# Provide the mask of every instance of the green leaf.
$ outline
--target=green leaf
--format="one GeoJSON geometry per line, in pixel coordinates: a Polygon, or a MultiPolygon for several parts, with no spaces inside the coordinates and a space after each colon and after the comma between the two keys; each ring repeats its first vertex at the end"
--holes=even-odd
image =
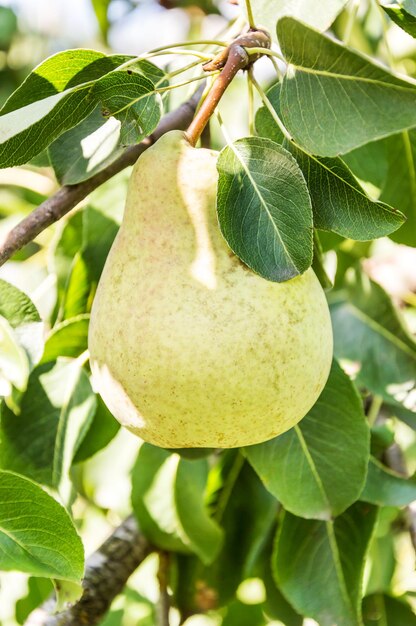
{"type": "Polygon", "coordinates": [[[374,594],[363,599],[363,608],[364,626],[416,626],[416,616],[411,605],[403,598],[395,598],[385,594],[374,594]]]}
{"type": "Polygon", "coordinates": [[[43,355],[41,361],[43,363],[56,360],[60,356],[71,357],[76,358],[87,349],[87,345],[89,321],[89,314],[83,314],[65,321],[55,326],[52,330],[47,338],[43,355]]]}
{"type": "Polygon", "coordinates": [[[169,452],[145,443],[140,449],[135,465],[132,471],[132,503],[133,509],[142,530],[152,543],[162,549],[174,552],[179,551],[189,552],[189,548],[185,546],[179,535],[175,516],[174,489],[175,469],[166,463],[170,457],[169,452]]]}
{"type": "Polygon", "coordinates": [[[186,541],[205,564],[212,562],[220,549],[223,537],[222,531],[215,521],[210,518],[204,505],[202,497],[206,484],[208,475],[208,464],[206,460],[192,461],[179,457],[177,469],[175,488],[175,500],[182,530],[186,537],[186,541]],[[189,516],[189,507],[193,513],[189,516]]]}
{"type": "Polygon", "coordinates": [[[392,513],[392,509],[381,509],[379,516],[378,527],[383,523],[383,513],[387,512],[390,516],[387,522],[386,529],[386,534],[377,537],[377,528],[376,528],[374,537],[371,543],[368,555],[368,562],[369,566],[367,572],[365,590],[366,595],[377,592],[390,591],[392,579],[396,568],[395,549],[395,545],[396,538],[390,528],[392,513]]]}
{"type": "Polygon", "coordinates": [[[15,337],[20,345],[26,352],[31,367],[40,360],[43,349],[43,334],[44,330],[42,321],[35,306],[29,297],[17,288],[4,280],[0,279],[0,315],[4,317],[13,329],[15,337]]]}
{"type": "Polygon", "coordinates": [[[148,444],[142,444],[136,464],[133,470],[133,485],[132,498],[133,508],[143,531],[155,545],[163,549],[193,552],[206,564],[214,560],[221,546],[222,538],[221,529],[209,516],[204,506],[203,495],[207,479],[208,467],[206,460],[190,461],[148,444]],[[193,515],[188,515],[191,509],[193,515]]]}
{"type": "MultiPolygon", "coordinates": [[[[124,149],[121,143],[121,133],[120,122],[113,118],[109,119],[102,114],[102,105],[100,104],[91,114],[75,127],[63,134],[54,141],[48,150],[51,164],[58,180],[61,184],[75,184],[89,178],[106,167],[118,157],[124,149]]],[[[153,82],[165,85],[165,72],[147,60],[140,60],[130,67],[153,82]]]]}
{"type": "Polygon", "coordinates": [[[266,600],[263,605],[263,609],[268,618],[282,622],[286,626],[303,626],[303,617],[296,612],[284,597],[273,578],[271,567],[270,552],[266,552],[267,564],[262,578],[266,589],[266,600]]]}
{"type": "Polygon", "coordinates": [[[8,100],[0,112],[0,167],[4,167],[26,163],[52,143],[61,134],[77,125],[94,111],[99,101],[110,112],[116,114],[125,123],[121,133],[130,138],[140,135],[135,131],[139,119],[144,130],[153,126],[155,120],[160,113],[160,105],[156,94],[144,98],[144,93],[153,90],[153,83],[134,71],[135,78],[124,72],[112,72],[129,57],[116,55],[106,56],[101,53],[90,50],[70,50],[54,55],[38,66],[8,100]],[[130,102],[124,114],[118,112],[121,105],[126,106],[125,96],[120,96],[120,89],[125,90],[129,86],[138,89],[140,99],[139,103],[130,102]],[[144,104],[149,107],[147,112],[142,111],[144,104]],[[106,78],[110,74],[114,74],[114,78],[106,78]]]}
{"type": "Polygon", "coordinates": [[[298,612],[319,622],[320,626],[361,626],[360,605],[364,559],[376,520],[377,509],[369,504],[356,503],[341,516],[332,521],[315,521],[307,520],[285,513],[277,536],[273,558],[275,575],[279,586],[286,597],[298,612]]]}
{"type": "Polygon", "coordinates": [[[12,385],[22,392],[25,388],[30,370],[40,358],[43,348],[43,325],[36,307],[27,295],[6,281],[0,279],[0,395],[9,398],[8,403],[12,392],[12,385]]]}
{"type": "Polygon", "coordinates": [[[112,116],[121,122],[121,129],[120,140],[122,145],[135,144],[147,136],[156,128],[161,116],[162,108],[160,96],[155,91],[155,87],[151,80],[145,77],[140,72],[130,69],[126,70],[113,71],[105,76],[96,83],[93,92],[95,97],[99,99],[103,107],[103,113],[107,116],[112,116]]]}
{"type": "Polygon", "coordinates": [[[18,570],[36,576],[51,577],[79,583],[83,574],[84,557],[82,543],[66,510],[38,485],[24,477],[8,471],[0,471],[0,568],[7,571],[18,570]]]}
{"type": "MultiPolygon", "coordinates": [[[[342,159],[357,178],[364,184],[370,185],[373,190],[375,187],[376,195],[378,196],[387,176],[389,155],[390,151],[389,146],[389,142],[393,137],[370,142],[342,156],[342,159]]],[[[399,208],[394,201],[392,205],[399,208]]]]}
{"type": "Polygon", "coordinates": [[[369,455],[369,431],[360,399],[354,385],[334,360],[328,381],[318,400],[306,416],[294,427],[285,433],[267,442],[245,448],[244,453],[267,488],[290,512],[306,518],[327,519],[340,514],[358,498],[364,486],[369,455]]]}
{"type": "Polygon", "coordinates": [[[92,113],[76,126],[59,137],[49,146],[49,157],[56,176],[61,185],[68,185],[75,184],[89,178],[104,168],[116,159],[124,149],[120,144],[120,124],[116,119],[104,119],[100,104],[92,113]]]}
{"type": "Polygon", "coordinates": [[[96,395],[96,401],[97,407],[92,421],[85,436],[80,443],[74,456],[73,463],[78,463],[86,460],[94,455],[108,445],[108,444],[115,436],[120,429],[120,425],[107,408],[100,396],[96,395]]]}
{"type": "Polygon", "coordinates": [[[310,200],[304,178],[296,162],[288,152],[271,140],[252,137],[236,141],[222,150],[218,160],[219,177],[217,210],[221,231],[233,251],[253,270],[267,279],[279,282],[288,280],[304,272],[312,263],[312,212],[310,200]]]}
{"type": "Polygon", "coordinates": [[[75,49],[60,52],[48,58],[33,69],[21,85],[9,98],[1,110],[0,115],[4,115],[65,91],[71,88],[87,82],[96,80],[117,67],[130,57],[115,55],[109,56],[97,51],[85,49],[75,49]]]}
{"type": "Polygon", "coordinates": [[[298,0],[294,2],[287,0],[251,0],[255,23],[264,27],[274,34],[277,20],[284,16],[289,16],[299,19],[313,27],[323,31],[329,27],[346,4],[348,0],[321,0],[318,11],[314,0],[298,0]]]}
{"type": "Polygon", "coordinates": [[[90,272],[81,248],[76,254],[74,258],[66,286],[63,303],[63,318],[67,320],[81,315],[90,311],[94,286],[91,280],[90,272]]]}
{"type": "Polygon", "coordinates": [[[411,9],[410,3],[401,2],[401,5],[392,3],[390,4],[380,3],[381,6],[388,15],[396,24],[413,37],[416,37],[416,11],[411,9]]]}
{"type": "MultiPolygon", "coordinates": [[[[319,229],[335,232],[345,237],[360,240],[367,240],[386,235],[403,225],[404,216],[398,211],[383,203],[370,200],[341,158],[326,158],[314,156],[305,152],[293,142],[283,138],[281,131],[267,108],[263,106],[256,114],[256,129],[264,137],[270,136],[278,141],[294,156],[304,175],[309,191],[312,203],[314,226],[319,229]]],[[[280,104],[281,84],[272,87],[267,93],[270,102],[279,117],[281,117],[280,104]]]]}
{"type": "Polygon", "coordinates": [[[395,241],[407,245],[416,246],[416,131],[410,130],[388,138],[386,142],[388,153],[388,168],[380,197],[383,201],[394,206],[402,211],[407,218],[405,224],[390,237],[395,241]]]}
{"type": "Polygon", "coordinates": [[[57,488],[65,501],[69,494],[68,473],[74,454],[88,427],[95,413],[96,401],[87,375],[78,362],[61,359],[56,362],[43,364],[35,368],[29,378],[27,389],[20,402],[20,413],[16,415],[2,404],[0,431],[0,462],[2,468],[15,471],[47,485],[57,488]]]}
{"type": "Polygon", "coordinates": [[[28,590],[27,595],[19,599],[16,603],[16,607],[15,616],[18,623],[23,625],[30,613],[47,599],[53,591],[53,585],[50,579],[38,577],[30,577],[28,580],[28,590]]]}
{"type": "Polygon", "coordinates": [[[385,467],[380,462],[371,457],[369,464],[367,478],[365,486],[360,498],[361,500],[382,506],[405,506],[416,500],[416,477],[407,479],[385,467]]]}
{"type": "Polygon", "coordinates": [[[11,284],[0,278],[0,315],[6,318],[13,328],[17,328],[21,325],[42,321],[35,306],[28,296],[11,284]]]}
{"type": "Polygon", "coordinates": [[[58,231],[52,246],[50,266],[51,271],[56,275],[57,285],[57,310],[58,320],[63,319],[63,308],[66,295],[67,284],[68,282],[75,256],[80,248],[80,242],[83,241],[83,218],[84,208],[58,222],[58,231]]]}
{"type": "Polygon", "coordinates": [[[118,223],[113,219],[118,210],[118,196],[121,192],[124,207],[125,193],[125,184],[114,184],[115,190],[111,187],[106,189],[106,197],[109,206],[101,209],[89,206],[78,212],[67,221],[55,246],[54,255],[54,269],[58,277],[58,289],[59,305],[58,320],[70,319],[89,312],[96,286],[108,254],[118,229],[118,223]]]}
{"type": "Polygon", "coordinates": [[[370,141],[416,126],[416,82],[404,80],[392,74],[362,55],[290,18],[283,18],[278,22],[277,31],[282,52],[291,67],[283,81],[281,95],[281,110],[284,123],[296,142],[312,154],[323,156],[335,156],[349,151],[370,141]]]}
{"type": "Polygon", "coordinates": [[[57,137],[63,132],[76,125],[94,109],[96,103],[90,98],[89,87],[80,87],[68,92],[57,93],[25,107],[24,110],[18,109],[0,117],[0,167],[4,168],[26,163],[43,150],[57,137]]]}
{"type": "MultiPolygon", "coordinates": [[[[88,268],[90,279],[93,284],[97,284],[99,279],[110,249],[118,230],[118,225],[115,214],[117,208],[113,205],[109,212],[92,207],[88,207],[83,214],[83,258],[88,268]]],[[[123,183],[119,188],[119,193],[123,194],[125,188],[123,183]]],[[[109,190],[109,203],[114,198],[109,190]]],[[[124,195],[123,200],[123,209],[124,207],[124,195]]],[[[113,193],[117,193],[117,189],[113,193]]]]}
{"type": "Polygon", "coordinates": [[[409,409],[415,409],[415,400],[412,391],[415,387],[416,355],[416,343],[406,328],[404,321],[387,294],[378,284],[372,281],[364,274],[350,268],[347,273],[345,289],[333,294],[330,305],[334,334],[334,351],[337,358],[352,361],[358,371],[356,378],[358,384],[364,386],[373,393],[381,396],[388,401],[399,402],[409,409]]]}
{"type": "Polygon", "coordinates": [[[290,151],[297,161],[305,177],[311,198],[314,218],[314,226],[319,229],[335,232],[344,237],[359,240],[368,240],[384,236],[391,233],[399,228],[405,220],[405,216],[399,211],[384,203],[370,200],[350,171],[340,158],[331,158],[317,157],[307,154],[291,142],[285,141],[283,146],[290,151]]]}

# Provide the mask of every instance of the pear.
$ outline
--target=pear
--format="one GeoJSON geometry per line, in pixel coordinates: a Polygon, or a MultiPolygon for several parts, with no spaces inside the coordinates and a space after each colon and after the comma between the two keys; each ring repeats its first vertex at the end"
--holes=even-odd
{"type": "Polygon", "coordinates": [[[123,425],[147,442],[166,448],[230,448],[259,443],[286,431],[302,419],[318,398],[328,377],[332,356],[332,330],[326,298],[312,269],[285,283],[269,282],[251,271],[232,252],[222,237],[216,217],[217,152],[192,147],[181,131],[170,131],[142,155],[134,167],[130,180],[123,222],[107,259],[97,290],[92,309],[89,334],[90,361],[96,387],[110,410],[123,425]]]}

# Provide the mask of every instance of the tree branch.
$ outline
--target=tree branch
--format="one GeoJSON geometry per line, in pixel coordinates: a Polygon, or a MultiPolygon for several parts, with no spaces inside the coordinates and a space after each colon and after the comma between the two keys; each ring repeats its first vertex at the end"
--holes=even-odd
{"type": "Polygon", "coordinates": [[[216,79],[213,85],[186,132],[189,141],[191,145],[195,146],[204,129],[225,91],[232,81],[239,70],[247,68],[258,59],[262,55],[258,54],[249,55],[245,48],[270,48],[271,42],[270,36],[266,31],[260,30],[252,30],[247,33],[235,39],[233,43],[222,51],[213,59],[204,65],[204,70],[209,71],[221,68],[223,69],[216,79]]]}
{"type": "Polygon", "coordinates": [[[51,615],[54,609],[54,599],[49,600],[41,607],[32,612],[25,623],[25,626],[91,626],[97,624],[103,617],[108,610],[114,598],[121,592],[130,576],[144,560],[154,549],[140,532],[134,517],[130,516],[123,522],[103,544],[99,549],[88,558],[83,583],[84,592],[80,600],[68,609],[55,615],[51,615]]]}
{"type": "Polygon", "coordinates": [[[10,231],[0,248],[0,266],[4,264],[13,254],[22,248],[49,226],[59,220],[95,189],[127,167],[135,163],[139,156],[165,133],[173,129],[185,130],[192,120],[197,105],[202,93],[202,88],[199,88],[190,100],[180,105],[176,110],[169,113],[163,117],[155,131],[139,144],[127,148],[122,155],[107,167],[90,178],[75,185],[66,185],[59,189],[56,193],[46,200],[29,215],[10,231]]]}

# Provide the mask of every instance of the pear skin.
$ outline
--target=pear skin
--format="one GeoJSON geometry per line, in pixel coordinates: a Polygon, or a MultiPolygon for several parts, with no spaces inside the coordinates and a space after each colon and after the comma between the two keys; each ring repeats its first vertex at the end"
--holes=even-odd
{"type": "Polygon", "coordinates": [[[301,420],[319,397],[329,374],[333,348],[330,316],[324,293],[312,269],[285,283],[272,283],[253,273],[234,255],[221,235],[215,209],[218,174],[216,169],[217,153],[210,150],[192,148],[181,131],[170,131],[140,157],[131,174],[123,222],[109,255],[99,283],[92,309],[89,336],[90,361],[96,387],[110,410],[123,425],[147,442],[166,448],[230,448],[259,443],[285,432],[301,420]]]}

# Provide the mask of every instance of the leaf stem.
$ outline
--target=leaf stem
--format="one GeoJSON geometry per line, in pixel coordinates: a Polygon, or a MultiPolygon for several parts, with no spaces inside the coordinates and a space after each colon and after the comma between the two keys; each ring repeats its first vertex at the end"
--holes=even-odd
{"type": "Polygon", "coordinates": [[[283,134],[289,141],[293,141],[293,139],[283,124],[280,118],[276,112],[269,99],[263,89],[256,80],[254,76],[252,76],[252,82],[254,86],[258,92],[263,102],[273,119],[279,127],[283,134]]]}
{"type": "MultiPolygon", "coordinates": [[[[199,45],[210,45],[222,47],[226,47],[229,45],[225,42],[220,40],[199,40],[195,41],[181,42],[176,44],[172,44],[153,49],[144,55],[135,57],[127,61],[118,67],[117,69],[123,69],[132,65],[142,60],[155,56],[166,54],[176,54],[175,48],[181,49],[188,46],[199,45]]],[[[197,54],[203,54],[199,51],[189,51],[190,55],[194,52],[197,54]]]]}
{"type": "Polygon", "coordinates": [[[262,54],[271,57],[276,58],[286,63],[286,62],[283,56],[277,52],[273,50],[269,49],[265,49],[258,47],[247,48],[247,52],[249,55],[262,54]]]}
{"type": "Polygon", "coordinates": [[[152,50],[149,52],[157,52],[165,50],[167,48],[171,48],[198,45],[208,45],[228,47],[227,43],[221,40],[213,40],[205,39],[207,40],[202,40],[188,41],[182,42],[175,44],[171,44],[168,46],[163,46],[152,50]]]}
{"type": "Polygon", "coordinates": [[[251,66],[247,72],[247,77],[248,99],[248,114],[249,132],[251,135],[255,135],[254,118],[254,98],[252,78],[253,71],[251,66]]]}
{"type": "MultiPolygon", "coordinates": [[[[173,89],[185,86],[194,82],[206,79],[206,77],[214,75],[219,73],[217,71],[213,71],[206,74],[201,74],[197,76],[189,78],[185,81],[172,84],[164,87],[158,88],[154,90],[157,93],[162,93],[166,91],[173,90],[173,89]]],[[[138,100],[151,94],[153,92],[148,92],[150,93],[145,95],[138,98],[138,100]]],[[[131,104],[135,104],[133,100],[131,104]]]]}
{"type": "MultiPolygon", "coordinates": [[[[210,59],[212,55],[206,54],[201,51],[181,49],[168,49],[162,52],[152,53],[148,53],[140,57],[138,61],[134,61],[136,62],[157,56],[172,55],[177,55],[194,56],[206,61],[206,60],[210,59]]],[[[123,69],[127,66],[123,64],[123,66],[119,66],[123,69]]],[[[129,63],[130,66],[134,63],[129,63]]]]}
{"type": "MultiPolygon", "coordinates": [[[[182,87],[197,81],[205,80],[207,76],[218,74],[218,71],[213,71],[206,74],[198,75],[198,76],[190,78],[185,81],[172,84],[164,87],[156,88],[148,92],[147,92],[132,100],[126,105],[116,111],[111,111],[111,116],[113,117],[121,113],[132,106],[136,104],[141,100],[150,96],[153,94],[158,93],[158,94],[167,92],[177,88],[182,87]]],[[[156,84],[160,84],[163,79],[162,79],[156,84]]]]}
{"type": "Polygon", "coordinates": [[[246,9],[247,13],[248,21],[250,28],[254,29],[256,28],[255,24],[254,17],[251,5],[251,1],[249,0],[245,0],[246,9]]]}
{"type": "Polygon", "coordinates": [[[234,149],[233,144],[233,142],[230,136],[227,131],[225,124],[219,111],[217,110],[215,113],[216,118],[222,134],[224,138],[227,145],[234,149]]]}
{"type": "Polygon", "coordinates": [[[155,84],[155,88],[156,87],[165,80],[170,80],[170,79],[187,71],[198,65],[200,65],[200,61],[196,61],[194,62],[172,71],[168,73],[155,84]]]}

